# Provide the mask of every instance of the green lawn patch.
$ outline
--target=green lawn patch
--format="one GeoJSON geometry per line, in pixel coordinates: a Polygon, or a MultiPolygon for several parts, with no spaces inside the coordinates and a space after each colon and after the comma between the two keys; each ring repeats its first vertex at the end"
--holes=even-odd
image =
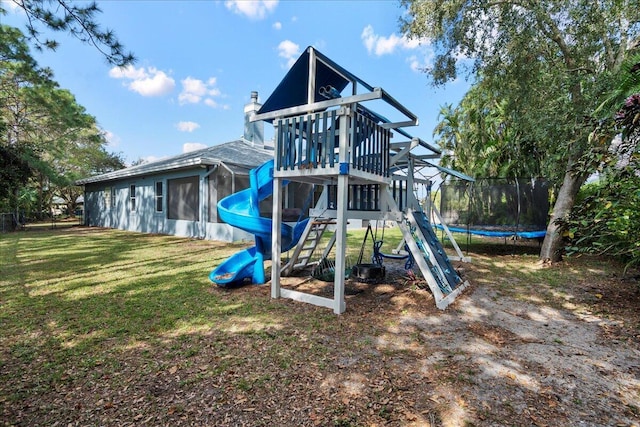
{"type": "MultiPolygon", "coordinates": [[[[445,327],[462,312],[458,302],[443,313],[435,308],[430,293],[414,278],[398,276],[383,283],[358,283],[358,292],[348,294],[347,313],[337,317],[329,310],[289,300],[271,300],[269,285],[223,289],[209,282],[208,274],[216,265],[248,244],[234,244],[75,226],[67,228],[40,227],[0,236],[0,417],[6,425],[242,425],[428,425],[445,419],[448,410],[434,394],[482,383],[468,379],[481,374],[480,367],[466,363],[464,350],[440,350],[440,343],[451,342],[452,332],[445,327]],[[418,319],[431,319],[426,333],[418,319]]],[[[605,284],[620,270],[613,263],[594,264],[589,258],[574,259],[559,268],[545,268],[537,263],[536,248],[492,246],[483,241],[470,244],[473,264],[464,268],[473,286],[459,297],[464,305],[473,298],[474,289],[483,289],[496,299],[507,298],[580,314],[601,312],[608,320],[626,316],[624,328],[618,330],[618,340],[632,340],[634,324],[628,312],[601,306],[612,294],[605,284]]],[[[496,327],[484,327],[477,318],[471,330],[495,344],[514,340],[514,335],[496,327]]],[[[348,230],[348,257],[356,262],[366,230],[348,230]]],[[[398,228],[385,229],[385,252],[396,247],[402,238],[398,228]]],[[[492,416],[481,403],[466,402],[479,407],[463,413],[468,421],[478,423],[477,415],[492,416]]],[[[552,345],[563,346],[567,338],[553,337],[552,345]]],[[[371,256],[371,238],[365,245],[365,257],[371,256]]],[[[629,300],[628,294],[619,293],[617,302],[629,300]]]]}

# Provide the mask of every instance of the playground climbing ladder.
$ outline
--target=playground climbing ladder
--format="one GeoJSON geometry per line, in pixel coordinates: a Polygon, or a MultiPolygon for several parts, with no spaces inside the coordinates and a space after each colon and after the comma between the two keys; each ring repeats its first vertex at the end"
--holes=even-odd
{"type": "MultiPolygon", "coordinates": [[[[307,266],[324,233],[329,225],[335,224],[335,220],[330,220],[318,218],[309,222],[301,237],[302,244],[297,245],[292,257],[282,269],[282,275],[289,275],[293,270],[303,268],[307,266]]],[[[335,240],[335,236],[331,238],[335,240]]]]}

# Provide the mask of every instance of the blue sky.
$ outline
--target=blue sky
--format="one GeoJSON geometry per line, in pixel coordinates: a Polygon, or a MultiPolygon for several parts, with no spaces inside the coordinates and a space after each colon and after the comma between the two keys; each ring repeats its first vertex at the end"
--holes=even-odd
{"type": "MultiPolygon", "coordinates": [[[[440,107],[446,103],[457,104],[470,85],[462,79],[437,89],[432,87],[426,75],[419,70],[430,63],[434,52],[427,41],[409,41],[400,35],[399,18],[403,12],[397,0],[323,1],[203,1],[106,1],[97,1],[102,11],[98,18],[102,26],[113,29],[121,42],[136,55],[137,61],[132,67],[121,69],[110,67],[97,50],[64,34],[54,36],[62,44],[56,52],[31,52],[41,66],[51,68],[60,86],[71,91],[90,114],[94,116],[107,136],[110,150],[122,153],[127,163],[140,159],[153,160],[237,139],[243,132],[243,107],[250,99],[250,91],[258,91],[260,101],[264,101],[280,82],[295,59],[310,45],[373,86],[382,87],[419,117],[420,125],[406,130],[430,143],[440,107]]],[[[23,15],[9,7],[9,14],[1,18],[5,24],[22,28],[23,15]]],[[[268,137],[272,134],[268,124],[265,130],[268,137]]]]}

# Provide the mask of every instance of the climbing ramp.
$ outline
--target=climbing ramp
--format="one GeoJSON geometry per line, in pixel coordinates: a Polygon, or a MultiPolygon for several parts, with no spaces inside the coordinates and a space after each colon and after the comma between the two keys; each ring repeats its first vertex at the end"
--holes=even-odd
{"type": "Polygon", "coordinates": [[[414,258],[416,263],[427,282],[436,302],[436,306],[440,309],[444,309],[469,285],[468,281],[463,281],[452,265],[443,247],[437,238],[425,214],[420,210],[407,209],[403,214],[404,220],[398,223],[405,241],[414,258]]]}

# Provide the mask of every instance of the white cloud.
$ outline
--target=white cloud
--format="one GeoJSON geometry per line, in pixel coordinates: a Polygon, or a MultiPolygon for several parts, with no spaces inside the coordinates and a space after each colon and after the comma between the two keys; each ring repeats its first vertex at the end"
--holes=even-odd
{"type": "Polygon", "coordinates": [[[204,100],[205,105],[206,105],[210,107],[214,108],[218,107],[218,103],[214,100],[210,98],[208,98],[204,100]]]}
{"type": "Polygon", "coordinates": [[[217,107],[217,103],[213,98],[221,95],[220,91],[216,86],[217,81],[215,77],[209,78],[206,82],[201,80],[190,77],[188,77],[181,81],[183,89],[178,98],[180,104],[196,104],[202,102],[206,105],[213,107],[217,107]]]}
{"type": "Polygon", "coordinates": [[[363,30],[361,34],[361,38],[368,52],[377,56],[395,53],[396,49],[411,50],[418,48],[422,44],[426,43],[426,40],[409,39],[404,36],[400,37],[394,33],[387,37],[376,34],[372,26],[368,24],[363,30]]]}
{"type": "Polygon", "coordinates": [[[176,128],[181,131],[184,132],[192,132],[201,126],[198,123],[190,121],[181,121],[176,124],[176,128]]]}
{"type": "Polygon", "coordinates": [[[407,59],[407,61],[410,65],[410,67],[413,71],[418,72],[422,69],[426,68],[423,66],[415,55],[413,55],[407,59]]]}
{"type": "Polygon", "coordinates": [[[281,30],[282,28],[282,23],[278,21],[276,22],[271,26],[276,30],[281,30]]]}
{"type": "Polygon", "coordinates": [[[134,80],[141,79],[145,78],[147,74],[144,67],[138,69],[131,65],[124,67],[113,67],[109,72],[109,76],[113,78],[124,78],[134,80]]]}
{"type": "Polygon", "coordinates": [[[202,149],[207,148],[207,145],[200,143],[196,143],[190,142],[192,143],[187,143],[183,144],[183,153],[185,153],[202,149]]]}
{"type": "Polygon", "coordinates": [[[169,93],[175,88],[175,80],[169,76],[164,72],[154,67],[146,67],[137,68],[133,66],[126,67],[114,67],[109,72],[109,76],[113,78],[127,80],[124,84],[128,89],[138,93],[143,96],[161,96],[169,93]]]}
{"type": "Polygon", "coordinates": [[[278,46],[278,55],[283,58],[287,59],[287,68],[290,68],[295,62],[300,54],[300,49],[299,45],[289,40],[283,40],[278,46]]]}
{"type": "Polygon", "coordinates": [[[433,59],[434,55],[432,49],[428,49],[423,52],[422,58],[418,55],[412,55],[406,59],[406,61],[413,72],[422,73],[427,69],[431,68],[433,64],[433,59]]]}
{"type": "Polygon", "coordinates": [[[107,142],[107,147],[111,148],[115,148],[119,146],[121,142],[121,138],[109,131],[104,131],[102,132],[107,142]]]}
{"type": "Polygon", "coordinates": [[[278,3],[278,0],[254,0],[250,1],[246,0],[225,0],[225,5],[228,9],[237,14],[243,15],[251,19],[258,20],[264,19],[268,14],[274,11],[278,3]]]}
{"type": "Polygon", "coordinates": [[[299,55],[299,45],[289,40],[283,40],[278,47],[280,57],[288,58],[299,55]]]}
{"type": "Polygon", "coordinates": [[[166,94],[172,91],[175,86],[175,81],[164,73],[160,71],[151,77],[140,80],[133,81],[129,86],[130,89],[144,96],[158,96],[166,94]]]}

